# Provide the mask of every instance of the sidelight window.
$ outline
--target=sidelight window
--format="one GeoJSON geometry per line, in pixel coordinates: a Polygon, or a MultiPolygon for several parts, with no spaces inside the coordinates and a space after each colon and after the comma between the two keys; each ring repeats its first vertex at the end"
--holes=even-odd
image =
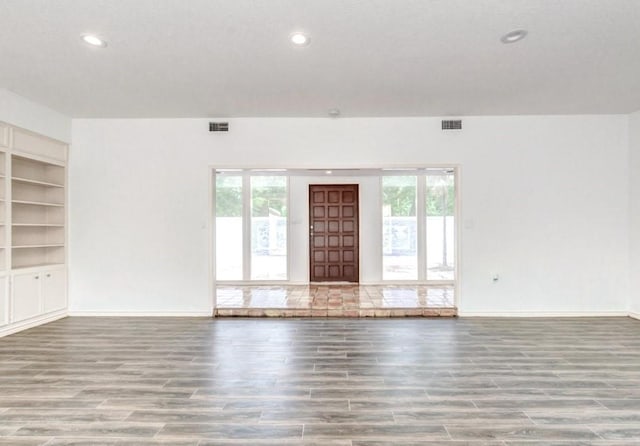
{"type": "Polygon", "coordinates": [[[419,175],[398,173],[388,174],[382,177],[382,204],[383,242],[382,279],[389,281],[455,281],[456,225],[456,202],[455,173],[453,169],[437,169],[424,169],[419,175]]]}
{"type": "Polygon", "coordinates": [[[217,171],[215,183],[215,233],[216,279],[223,281],[268,280],[287,280],[288,272],[287,262],[288,176],[246,175],[235,174],[225,171],[217,171]]]}
{"type": "Polygon", "coordinates": [[[382,211],[383,219],[383,280],[418,280],[418,274],[417,185],[417,176],[383,176],[382,181],[383,207],[382,211]]]}
{"type": "Polygon", "coordinates": [[[285,280],[287,276],[287,176],[257,176],[250,178],[251,190],[251,280],[285,280]]]}
{"type": "Polygon", "coordinates": [[[216,251],[216,276],[218,280],[243,280],[243,177],[223,174],[217,174],[215,185],[215,227],[216,241],[215,245],[216,251]]]}
{"type": "Polygon", "coordinates": [[[430,174],[426,176],[426,246],[427,280],[454,280],[455,264],[455,178],[453,172],[445,171],[439,174],[430,174]]]}

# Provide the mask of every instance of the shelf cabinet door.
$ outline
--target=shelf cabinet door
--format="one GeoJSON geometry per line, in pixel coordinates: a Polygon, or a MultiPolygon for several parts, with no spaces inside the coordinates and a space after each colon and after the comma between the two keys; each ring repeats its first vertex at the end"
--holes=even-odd
{"type": "Polygon", "coordinates": [[[8,313],[8,309],[7,282],[7,277],[0,277],[0,326],[6,325],[9,321],[8,313]]]}
{"type": "Polygon", "coordinates": [[[46,313],[62,309],[66,307],[66,275],[64,270],[56,270],[52,271],[46,271],[41,274],[43,280],[42,285],[43,307],[44,312],[46,313]]]}
{"type": "Polygon", "coordinates": [[[38,315],[41,313],[41,302],[40,304],[42,273],[29,273],[27,274],[19,274],[13,276],[12,287],[12,299],[11,303],[12,313],[11,321],[14,322],[25,320],[38,315]]]}

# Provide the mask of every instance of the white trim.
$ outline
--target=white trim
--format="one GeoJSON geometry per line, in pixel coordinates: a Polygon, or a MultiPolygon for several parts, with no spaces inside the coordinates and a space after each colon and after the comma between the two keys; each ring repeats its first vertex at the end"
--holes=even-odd
{"type": "Polygon", "coordinates": [[[384,215],[383,210],[384,206],[383,177],[381,174],[378,179],[379,189],[379,201],[378,205],[380,214],[379,213],[380,223],[379,239],[380,253],[378,260],[379,264],[379,273],[378,277],[380,282],[382,282],[384,274],[384,215]]]}
{"type": "Polygon", "coordinates": [[[0,329],[0,337],[6,336],[12,334],[48,323],[68,316],[66,309],[60,310],[54,313],[48,313],[44,315],[28,319],[29,320],[12,323],[0,329]]]}
{"type": "Polygon", "coordinates": [[[216,259],[215,252],[215,199],[215,169],[209,166],[209,189],[208,194],[209,200],[209,209],[207,225],[208,236],[208,280],[209,292],[214,313],[217,305],[217,295],[215,285],[216,259]]]}
{"type": "Polygon", "coordinates": [[[213,308],[209,311],[181,312],[148,312],[142,311],[120,312],[106,311],[102,312],[98,311],[69,311],[67,316],[76,317],[213,317],[213,308]]]}
{"type": "Polygon", "coordinates": [[[251,193],[251,175],[243,175],[242,178],[242,258],[242,276],[243,280],[251,280],[251,274],[252,248],[251,244],[252,238],[252,223],[251,202],[252,198],[251,193]]]}
{"type": "Polygon", "coordinates": [[[427,194],[427,175],[424,174],[416,176],[416,226],[417,259],[418,281],[426,281],[427,277],[428,264],[427,251],[427,226],[426,222],[427,212],[426,206],[427,194]]]}
{"type": "Polygon", "coordinates": [[[631,312],[627,315],[631,318],[635,319],[640,320],[640,313],[635,312],[631,312]]]}
{"type": "Polygon", "coordinates": [[[462,219],[461,178],[461,167],[458,163],[454,168],[455,213],[454,228],[455,235],[454,244],[455,253],[454,264],[454,305],[458,308],[460,308],[461,302],[461,291],[460,291],[462,264],[462,257],[461,253],[462,249],[462,219]]]}
{"type": "MultiPolygon", "coordinates": [[[[291,236],[291,195],[290,178],[291,178],[288,174],[286,177],[286,214],[287,218],[286,223],[286,278],[287,282],[291,276],[291,253],[292,249],[291,236]]],[[[308,224],[307,226],[307,234],[308,232],[308,224]]],[[[307,207],[308,205],[308,198],[307,200],[307,207]]]]}
{"type": "Polygon", "coordinates": [[[622,311],[597,311],[591,312],[587,311],[583,312],[573,312],[569,311],[565,312],[518,312],[520,311],[508,312],[499,311],[493,312],[472,312],[458,310],[458,317],[476,317],[499,318],[541,318],[545,317],[552,318],[579,317],[625,317],[629,316],[629,313],[622,311]]]}

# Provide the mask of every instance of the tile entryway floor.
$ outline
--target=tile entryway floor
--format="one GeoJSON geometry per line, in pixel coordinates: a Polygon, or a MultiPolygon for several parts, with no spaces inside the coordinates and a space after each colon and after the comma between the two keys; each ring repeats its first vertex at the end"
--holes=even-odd
{"type": "Polygon", "coordinates": [[[216,290],[217,296],[216,316],[271,317],[383,317],[454,316],[458,313],[455,307],[454,290],[453,286],[401,285],[312,285],[274,286],[218,286],[216,290]]]}

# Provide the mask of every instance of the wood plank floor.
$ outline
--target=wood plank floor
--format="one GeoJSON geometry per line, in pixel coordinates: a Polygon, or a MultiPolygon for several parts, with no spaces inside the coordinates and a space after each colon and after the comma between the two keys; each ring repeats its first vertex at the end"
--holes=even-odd
{"type": "Polygon", "coordinates": [[[0,445],[218,445],[437,446],[640,445],[640,321],[624,318],[574,319],[278,319],[130,318],[69,318],[0,339],[0,445]]]}

